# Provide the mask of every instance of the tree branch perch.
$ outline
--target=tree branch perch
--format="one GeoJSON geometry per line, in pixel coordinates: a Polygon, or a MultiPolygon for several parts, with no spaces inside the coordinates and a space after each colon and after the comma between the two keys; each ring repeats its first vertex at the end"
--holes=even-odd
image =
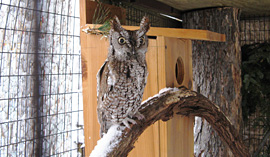
{"type": "MultiPolygon", "coordinates": [[[[235,156],[243,156],[247,157],[250,156],[246,147],[243,143],[238,133],[229,120],[220,109],[218,106],[213,103],[207,98],[202,95],[188,89],[184,87],[178,88],[172,88],[168,90],[164,91],[157,95],[143,102],[139,112],[145,116],[145,119],[141,120],[140,121],[136,119],[137,124],[131,125],[131,129],[119,126],[117,130],[117,136],[108,139],[105,134],[106,142],[110,144],[107,146],[98,146],[103,144],[100,141],[93,151],[90,156],[95,156],[94,154],[98,151],[97,147],[106,147],[106,152],[101,156],[127,156],[130,151],[134,148],[134,143],[147,127],[155,123],[156,121],[161,120],[166,121],[172,118],[174,114],[184,115],[188,115],[199,116],[206,119],[209,123],[216,131],[224,142],[229,146],[235,156]]],[[[107,133],[110,134],[110,129],[107,133]]]]}

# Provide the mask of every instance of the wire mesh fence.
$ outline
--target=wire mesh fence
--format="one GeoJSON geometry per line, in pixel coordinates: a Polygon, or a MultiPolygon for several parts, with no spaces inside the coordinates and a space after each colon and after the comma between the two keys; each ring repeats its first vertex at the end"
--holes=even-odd
{"type": "Polygon", "coordinates": [[[240,23],[240,30],[241,36],[240,41],[241,39],[241,45],[258,43],[269,42],[270,42],[270,16],[253,16],[249,15],[251,16],[245,16],[241,18],[240,23]]]}
{"type": "Polygon", "coordinates": [[[80,49],[80,36],[79,1],[67,0],[1,0],[0,7],[0,59],[0,89],[0,156],[51,156],[55,155],[59,156],[77,156],[81,154],[78,151],[83,141],[83,117],[81,84],[80,49]]]}
{"type": "MultiPolygon", "coordinates": [[[[261,43],[270,42],[270,16],[256,16],[248,15],[250,16],[245,16],[241,17],[240,24],[240,41],[242,46],[245,45],[249,45],[257,43],[261,43]]],[[[265,116],[258,112],[256,112],[249,116],[248,115],[248,120],[244,123],[243,130],[243,138],[246,145],[248,145],[249,149],[251,153],[255,153],[255,152],[262,142],[265,136],[266,131],[265,130],[266,126],[263,125],[259,119],[266,119],[265,116]]],[[[265,143],[260,152],[260,156],[269,156],[270,154],[270,140],[269,136],[267,140],[265,143]]]]}
{"type": "Polygon", "coordinates": [[[179,28],[182,26],[180,22],[163,16],[158,12],[154,10],[140,6],[133,5],[129,3],[123,2],[119,3],[114,3],[114,5],[119,6],[126,9],[126,23],[127,25],[138,26],[140,23],[143,16],[147,16],[149,19],[151,26],[156,27],[164,27],[175,28],[179,28]]]}
{"type": "Polygon", "coordinates": [[[248,117],[248,121],[244,123],[243,136],[244,143],[248,146],[249,150],[250,153],[254,154],[260,146],[263,140],[266,140],[265,144],[260,148],[262,149],[258,152],[259,154],[259,156],[269,156],[270,154],[270,139],[269,137],[267,138],[264,124],[260,122],[259,118],[263,119],[267,119],[263,115],[257,112],[248,117]],[[267,139],[264,139],[265,138],[267,139]]]}

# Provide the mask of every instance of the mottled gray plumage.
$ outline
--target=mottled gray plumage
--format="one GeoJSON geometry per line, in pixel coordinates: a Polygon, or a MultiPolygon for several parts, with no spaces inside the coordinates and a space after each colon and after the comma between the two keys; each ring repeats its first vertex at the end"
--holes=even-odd
{"type": "Polygon", "coordinates": [[[110,44],[108,56],[105,62],[97,74],[97,97],[98,105],[97,109],[99,122],[101,126],[100,133],[101,137],[107,132],[111,125],[116,124],[120,124],[130,128],[129,123],[135,124],[134,117],[141,119],[144,117],[138,111],[142,99],[144,88],[146,84],[148,72],[145,57],[148,45],[148,40],[146,34],[150,27],[148,18],[144,17],[140,25],[140,29],[134,31],[126,30],[122,28],[117,16],[111,22],[111,27],[109,40],[110,44]]]}

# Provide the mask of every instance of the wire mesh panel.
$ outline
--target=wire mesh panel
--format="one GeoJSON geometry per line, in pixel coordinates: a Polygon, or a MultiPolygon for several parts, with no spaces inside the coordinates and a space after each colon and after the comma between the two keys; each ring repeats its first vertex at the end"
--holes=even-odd
{"type": "Polygon", "coordinates": [[[83,140],[83,120],[81,82],[80,51],[80,35],[79,1],[67,0],[1,0],[0,9],[0,69],[0,134],[0,156],[50,156],[54,155],[65,156],[79,156],[78,151],[83,140]]]}
{"type": "Polygon", "coordinates": [[[240,21],[241,45],[258,43],[262,43],[267,41],[270,42],[270,16],[243,16],[240,21]]]}
{"type": "Polygon", "coordinates": [[[269,156],[270,154],[270,138],[267,139],[265,132],[265,126],[260,122],[259,118],[263,119],[267,119],[259,113],[257,112],[248,117],[248,121],[244,123],[243,136],[244,143],[248,146],[249,150],[250,153],[254,154],[257,150],[261,146],[261,150],[259,152],[260,156],[269,156]],[[261,144],[263,140],[266,140],[265,144],[262,146],[259,145],[262,145],[261,144]]]}
{"type": "MultiPolygon", "coordinates": [[[[269,119],[264,115],[262,115],[258,110],[250,115],[249,114],[247,121],[244,122],[243,127],[243,139],[245,143],[249,148],[250,153],[254,154],[257,150],[257,149],[261,147],[261,149],[259,153],[259,156],[269,156],[270,154],[270,138],[266,136],[267,134],[266,126],[262,122],[263,119],[269,119]],[[260,144],[261,144],[263,140],[266,140],[265,144],[261,146],[260,144]]],[[[249,45],[253,44],[260,43],[270,42],[270,16],[254,16],[251,15],[247,16],[241,17],[240,24],[240,30],[241,36],[240,34],[241,45],[249,45]]],[[[250,106],[255,106],[255,104],[250,104],[250,106]]]]}
{"type": "Polygon", "coordinates": [[[129,3],[123,2],[119,3],[114,3],[114,5],[122,7],[126,9],[126,23],[127,25],[138,26],[140,23],[143,16],[147,16],[149,18],[151,26],[156,27],[166,27],[175,28],[179,28],[182,26],[181,22],[165,17],[160,14],[161,13],[156,11],[148,8],[144,8],[140,6],[133,5],[129,3]]]}

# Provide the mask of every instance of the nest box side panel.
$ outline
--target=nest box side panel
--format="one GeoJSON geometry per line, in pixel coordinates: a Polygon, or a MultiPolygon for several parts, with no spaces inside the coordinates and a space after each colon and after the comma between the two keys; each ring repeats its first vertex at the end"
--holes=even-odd
{"type": "MultiPolygon", "coordinates": [[[[166,87],[178,87],[183,85],[191,89],[192,87],[192,68],[191,41],[175,38],[163,37],[158,38],[160,44],[159,46],[160,50],[159,54],[159,60],[161,64],[159,67],[161,72],[158,76],[160,84],[159,90],[166,87]]],[[[175,156],[176,153],[180,156],[193,156],[193,149],[194,144],[193,139],[193,125],[194,117],[185,117],[177,115],[174,115],[173,119],[172,119],[167,122],[160,122],[160,129],[161,133],[160,137],[162,142],[161,143],[161,148],[163,156],[175,156]]]]}
{"type": "Polygon", "coordinates": [[[100,40],[101,36],[81,34],[81,57],[82,71],[83,105],[84,121],[85,149],[86,156],[89,156],[96,143],[99,138],[99,129],[100,127],[98,123],[97,116],[97,97],[96,86],[97,84],[96,79],[96,75],[98,71],[104,62],[107,56],[108,46],[108,42],[104,39],[100,40]]]}
{"type": "MultiPolygon", "coordinates": [[[[166,87],[178,87],[183,85],[192,90],[192,61],[191,42],[190,40],[186,40],[174,38],[165,38],[165,48],[166,58],[165,62],[166,66],[166,87]]],[[[177,154],[180,156],[193,156],[194,145],[193,128],[194,116],[189,117],[177,115],[175,115],[172,119],[167,122],[168,150],[168,156],[174,156],[177,154]]]]}

